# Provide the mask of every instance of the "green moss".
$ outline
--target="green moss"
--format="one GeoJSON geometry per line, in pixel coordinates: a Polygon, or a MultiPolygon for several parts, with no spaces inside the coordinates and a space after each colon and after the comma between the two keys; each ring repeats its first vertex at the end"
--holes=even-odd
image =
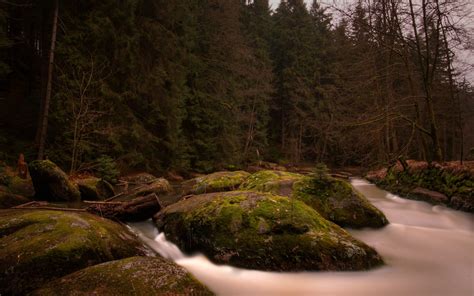
{"type": "Polygon", "coordinates": [[[182,268],[170,261],[161,258],[143,257],[134,257],[110,262],[89,267],[66,276],[50,283],[44,287],[32,293],[34,295],[125,295],[131,294],[136,295],[212,295],[212,293],[182,268]]]}
{"type": "Polygon", "coordinates": [[[52,162],[48,160],[37,160],[29,163],[29,170],[36,193],[35,198],[51,201],[76,201],[80,200],[80,193],[76,185],[71,182],[66,174],[57,166],[52,162]]]}
{"type": "Polygon", "coordinates": [[[236,191],[232,192],[197,195],[166,208],[155,216],[158,228],[165,233],[168,239],[176,243],[186,252],[201,252],[207,255],[212,261],[247,268],[263,270],[353,270],[366,269],[381,264],[382,260],[373,249],[351,237],[347,232],[320,216],[316,211],[300,201],[286,197],[252,191],[236,191]]]}
{"type": "Polygon", "coordinates": [[[226,191],[233,190],[237,189],[242,182],[247,179],[250,174],[244,171],[225,171],[221,172],[217,172],[207,175],[195,178],[184,183],[183,185],[185,194],[198,194],[205,193],[226,191]]]}
{"type": "Polygon", "coordinates": [[[142,246],[130,232],[122,226],[113,222],[89,214],[54,211],[28,210],[5,210],[0,212],[0,273],[4,275],[0,280],[0,293],[11,294],[20,294],[38,287],[48,281],[94,264],[116,259],[130,257],[143,253],[142,246]]]}
{"type": "Polygon", "coordinates": [[[254,190],[264,192],[271,192],[277,194],[284,195],[288,195],[292,190],[288,191],[285,189],[291,189],[294,182],[299,180],[303,178],[303,175],[288,172],[271,170],[264,170],[255,173],[249,176],[246,180],[240,187],[241,190],[254,190]]]}
{"type": "MultiPolygon", "coordinates": [[[[415,188],[420,187],[433,191],[439,192],[447,196],[450,201],[447,205],[454,208],[472,212],[474,208],[473,196],[474,180],[472,173],[464,169],[453,170],[448,167],[443,167],[439,165],[433,165],[422,169],[411,169],[402,171],[395,169],[389,170],[386,176],[383,180],[377,180],[376,184],[387,190],[401,195],[408,198],[419,199],[419,196],[411,193],[415,188]],[[452,197],[456,197],[456,201],[451,203],[452,197]]],[[[440,202],[426,197],[425,201],[436,204],[440,202]]]]}
{"type": "Polygon", "coordinates": [[[341,226],[354,228],[371,227],[381,227],[387,225],[388,221],[383,213],[374,206],[362,195],[358,192],[354,190],[348,182],[327,176],[323,178],[307,177],[294,184],[294,197],[298,198],[318,211],[325,218],[341,226]]]}
{"type": "Polygon", "coordinates": [[[88,177],[90,178],[76,180],[76,183],[81,194],[81,200],[103,200],[115,195],[113,187],[110,183],[104,180],[98,178],[92,177],[88,177]]]}

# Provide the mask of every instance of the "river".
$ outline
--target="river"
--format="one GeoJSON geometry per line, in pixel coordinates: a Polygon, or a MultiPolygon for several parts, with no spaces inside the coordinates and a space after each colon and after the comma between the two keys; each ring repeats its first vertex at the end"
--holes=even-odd
{"type": "Polygon", "coordinates": [[[147,244],[163,256],[171,259],[185,268],[218,295],[280,295],[381,296],[431,296],[435,295],[474,296],[474,215],[452,210],[442,206],[434,206],[424,202],[403,199],[378,188],[362,179],[352,179],[352,185],[363,194],[376,206],[383,211],[391,223],[382,229],[349,230],[354,236],[372,246],[382,255],[386,263],[384,267],[365,272],[312,272],[290,273],[264,272],[215,265],[202,255],[186,256],[174,245],[166,240],[163,234],[159,234],[150,221],[131,225],[147,244]]]}

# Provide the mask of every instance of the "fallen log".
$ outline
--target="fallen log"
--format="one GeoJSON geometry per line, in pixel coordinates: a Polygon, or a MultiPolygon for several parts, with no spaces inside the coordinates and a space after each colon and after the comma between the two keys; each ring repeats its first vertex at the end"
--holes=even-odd
{"type": "Polygon", "coordinates": [[[109,203],[105,202],[92,204],[86,208],[86,211],[109,219],[118,220],[126,222],[142,221],[150,218],[162,208],[162,205],[157,195],[153,193],[143,197],[139,197],[127,202],[117,203],[118,202],[109,203]]]}

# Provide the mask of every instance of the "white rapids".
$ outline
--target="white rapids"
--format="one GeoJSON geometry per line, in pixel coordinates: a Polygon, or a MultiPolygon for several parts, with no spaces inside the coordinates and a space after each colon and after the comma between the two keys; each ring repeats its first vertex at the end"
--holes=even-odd
{"type": "Polygon", "coordinates": [[[364,272],[312,272],[290,273],[265,272],[215,265],[202,255],[186,256],[175,245],[165,240],[164,234],[159,234],[151,222],[136,223],[131,225],[148,245],[164,257],[171,259],[185,268],[210,289],[218,295],[275,295],[380,296],[432,296],[436,295],[463,296],[474,296],[474,215],[452,210],[442,206],[433,206],[428,203],[404,199],[382,190],[362,179],[354,179],[351,184],[369,199],[373,204],[384,212],[391,224],[381,229],[349,230],[354,236],[375,248],[387,263],[384,267],[364,272]]]}

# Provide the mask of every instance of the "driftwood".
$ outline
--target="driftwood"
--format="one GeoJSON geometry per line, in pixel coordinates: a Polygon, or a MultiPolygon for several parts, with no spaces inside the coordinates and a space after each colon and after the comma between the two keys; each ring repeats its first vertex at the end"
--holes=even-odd
{"type": "Polygon", "coordinates": [[[161,209],[162,205],[157,195],[153,193],[146,196],[136,198],[130,201],[124,202],[91,201],[84,201],[85,203],[90,205],[87,208],[81,209],[58,207],[53,207],[47,202],[33,201],[11,208],[17,210],[52,210],[59,211],[82,212],[86,212],[110,219],[126,222],[140,221],[149,219],[161,209]]]}
{"type": "Polygon", "coordinates": [[[153,193],[143,197],[139,197],[127,202],[112,202],[92,203],[88,208],[87,206],[86,211],[109,219],[124,221],[140,221],[149,219],[161,209],[162,205],[157,195],[153,193]]]}

